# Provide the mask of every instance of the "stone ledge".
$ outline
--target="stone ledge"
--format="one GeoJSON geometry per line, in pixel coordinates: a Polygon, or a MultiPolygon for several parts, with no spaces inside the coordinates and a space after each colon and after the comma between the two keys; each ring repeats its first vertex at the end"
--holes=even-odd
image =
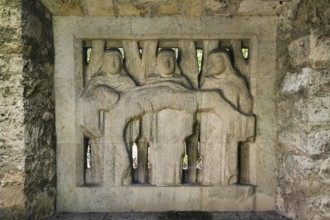
{"type": "Polygon", "coordinates": [[[83,214],[79,213],[67,213],[63,214],[59,213],[52,216],[46,220],[56,220],[60,219],[65,220],[82,220],[105,219],[120,220],[133,219],[137,219],[141,220],[145,219],[152,220],[172,220],[176,219],[195,220],[200,220],[204,219],[209,220],[213,219],[222,220],[220,219],[227,220],[289,220],[289,218],[284,217],[273,211],[267,212],[175,212],[145,213],[90,213],[83,214]]]}
{"type": "Polygon", "coordinates": [[[62,190],[58,192],[57,201],[57,212],[88,212],[92,211],[99,212],[160,212],[175,210],[180,211],[190,211],[194,210],[201,211],[234,211],[241,210],[246,211],[255,210],[255,191],[254,186],[221,186],[217,187],[189,186],[166,187],[144,186],[138,186],[118,187],[75,187],[68,190],[62,190]]]}

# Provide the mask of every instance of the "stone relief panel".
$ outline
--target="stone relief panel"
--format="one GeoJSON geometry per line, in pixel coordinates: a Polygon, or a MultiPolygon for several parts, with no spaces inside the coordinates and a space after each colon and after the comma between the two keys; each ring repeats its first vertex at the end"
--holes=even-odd
{"type": "MultiPolygon", "coordinates": [[[[250,92],[250,65],[242,53],[242,47],[248,45],[244,40],[164,40],[93,40],[85,42],[86,48],[91,48],[85,54],[86,62],[84,74],[84,85],[79,97],[79,107],[83,112],[80,126],[84,136],[84,170],[84,184],[90,186],[126,186],[134,184],[150,184],[156,186],[178,186],[184,184],[195,184],[203,186],[224,186],[245,183],[244,173],[249,143],[254,142],[256,117],[253,113],[253,98],[250,92]],[[203,50],[199,63],[197,49],[203,50]]],[[[253,52],[249,52],[249,60],[253,59],[253,52]]]]}
{"type": "Polygon", "coordinates": [[[243,17],[156,17],[69,17],[54,16],[55,65],[56,134],[57,138],[56,158],[57,174],[57,212],[79,212],[182,211],[221,211],[274,210],[276,197],[275,162],[277,132],[276,127],[276,18],[243,17]]]}

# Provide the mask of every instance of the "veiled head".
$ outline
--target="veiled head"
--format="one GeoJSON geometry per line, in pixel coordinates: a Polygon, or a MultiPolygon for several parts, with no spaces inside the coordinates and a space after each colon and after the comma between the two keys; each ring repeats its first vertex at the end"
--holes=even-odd
{"type": "Polygon", "coordinates": [[[155,74],[162,75],[160,76],[167,77],[171,77],[175,74],[176,64],[176,58],[175,53],[173,49],[163,49],[158,52],[156,66],[155,70],[155,74]]]}
{"type": "Polygon", "coordinates": [[[230,59],[229,52],[223,49],[215,49],[209,53],[208,68],[208,75],[212,75],[215,76],[220,75],[229,71],[230,72],[234,72],[230,59]]]}
{"type": "Polygon", "coordinates": [[[107,49],[109,50],[105,50],[103,55],[102,60],[101,71],[102,71],[109,75],[115,75],[121,73],[121,70],[123,65],[123,61],[121,53],[118,49],[107,49]]]}

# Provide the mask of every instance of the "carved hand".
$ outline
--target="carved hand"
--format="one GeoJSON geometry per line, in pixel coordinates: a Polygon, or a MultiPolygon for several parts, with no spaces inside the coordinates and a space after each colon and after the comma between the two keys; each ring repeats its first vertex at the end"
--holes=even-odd
{"type": "Polygon", "coordinates": [[[146,98],[142,100],[139,104],[143,112],[144,111],[145,113],[149,112],[152,112],[153,111],[153,107],[151,102],[147,99],[146,98]]]}

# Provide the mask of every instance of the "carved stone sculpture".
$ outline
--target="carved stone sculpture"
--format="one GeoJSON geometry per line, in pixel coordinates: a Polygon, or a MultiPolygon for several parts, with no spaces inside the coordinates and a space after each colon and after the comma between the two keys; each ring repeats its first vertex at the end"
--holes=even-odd
{"type": "MultiPolygon", "coordinates": [[[[201,132],[200,136],[201,144],[201,151],[203,162],[203,168],[199,179],[202,185],[212,185],[210,186],[221,185],[236,184],[238,179],[238,143],[242,141],[246,141],[249,136],[246,135],[246,131],[241,130],[238,126],[245,126],[241,123],[239,118],[232,120],[229,125],[212,113],[203,113],[201,116],[201,132]]],[[[243,79],[237,75],[232,66],[230,61],[228,51],[216,49],[210,52],[208,63],[208,70],[207,74],[203,79],[201,83],[201,89],[219,91],[227,102],[233,106],[236,110],[246,114],[251,113],[252,107],[252,98],[243,79]]]]}
{"type": "Polygon", "coordinates": [[[111,49],[113,50],[107,50],[103,53],[101,66],[100,66],[98,71],[94,74],[83,91],[81,97],[83,102],[84,116],[84,130],[85,136],[89,137],[91,142],[92,166],[91,176],[89,181],[87,180],[88,183],[95,184],[99,184],[102,182],[103,166],[104,148],[112,147],[108,145],[110,136],[107,133],[108,127],[112,125],[111,121],[108,121],[107,110],[117,102],[121,92],[126,91],[131,88],[135,87],[135,83],[129,76],[123,67],[123,62],[121,54],[119,50],[111,49]]]}
{"type": "Polygon", "coordinates": [[[252,137],[254,134],[254,129],[255,118],[252,116],[247,116],[238,112],[226,101],[220,96],[218,92],[210,91],[189,90],[183,86],[179,84],[171,82],[161,82],[156,85],[152,84],[134,88],[122,94],[120,99],[117,104],[113,107],[109,113],[109,120],[116,125],[116,129],[111,130],[111,144],[116,150],[116,155],[121,160],[116,160],[114,167],[116,171],[115,177],[116,177],[115,185],[130,185],[132,181],[129,155],[127,153],[123,132],[130,121],[137,118],[141,118],[144,114],[153,112],[154,113],[166,109],[172,109],[180,111],[189,109],[192,114],[198,112],[211,112],[221,119],[225,127],[227,127],[229,131],[245,137],[252,137]],[[170,95],[174,98],[169,99],[170,95]]]}
{"type": "Polygon", "coordinates": [[[199,134],[194,125],[197,115],[201,115],[200,120],[201,126],[200,139],[204,166],[199,178],[202,185],[224,185],[237,183],[237,172],[238,142],[245,141],[254,135],[254,129],[255,117],[247,114],[251,111],[252,99],[243,80],[234,71],[226,53],[217,51],[209,55],[209,73],[204,77],[199,90],[193,89],[186,77],[180,73],[173,49],[163,49],[158,52],[154,73],[145,79],[139,78],[140,86],[136,86],[135,82],[125,70],[121,53],[117,50],[106,50],[102,56],[99,68],[88,68],[98,70],[95,74],[91,74],[91,78],[82,92],[81,101],[84,113],[82,126],[84,130],[84,135],[90,139],[92,147],[92,168],[90,177],[85,179],[86,184],[101,184],[105,186],[118,186],[129,185],[133,183],[131,145],[136,141],[139,149],[139,183],[147,183],[147,177],[150,172],[149,183],[156,186],[176,186],[182,184],[182,160],[186,146],[186,142],[193,133],[199,134]],[[150,151],[150,169],[148,172],[148,147],[150,151]]]}
{"type": "MultiPolygon", "coordinates": [[[[185,150],[185,139],[192,134],[192,127],[194,119],[192,113],[188,111],[179,111],[175,109],[165,109],[155,114],[149,115],[145,115],[143,118],[144,121],[148,120],[152,120],[151,125],[151,135],[148,140],[150,149],[150,158],[151,168],[150,183],[157,186],[176,185],[180,185],[182,182],[182,160],[185,150]]],[[[145,85],[151,84],[156,85],[163,82],[167,82],[181,85],[189,89],[191,88],[189,81],[182,75],[174,71],[179,68],[176,61],[175,52],[171,49],[163,49],[158,52],[155,73],[149,77],[144,82],[145,85]]],[[[187,110],[190,108],[188,102],[187,110]]],[[[167,98],[174,98],[170,96],[167,98]]]]}
{"type": "MultiPolygon", "coordinates": [[[[54,79],[56,106],[57,212],[124,212],[211,211],[271,210],[275,208],[274,199],[276,188],[274,170],[277,134],[274,117],[276,107],[274,103],[276,82],[276,19],[272,16],[226,19],[211,16],[203,18],[166,16],[157,18],[136,16],[131,18],[121,16],[108,18],[100,16],[82,17],[55,16],[54,21],[54,43],[56,50],[54,79]],[[157,55],[163,54],[162,48],[172,48],[175,52],[174,73],[172,67],[168,77],[157,65],[157,55]],[[220,62],[209,52],[220,48],[229,52],[231,64],[225,56],[220,62]],[[219,64],[225,67],[221,74],[211,72],[219,64]],[[108,55],[108,48],[118,48],[123,56],[118,51],[108,55]],[[110,74],[111,65],[121,67],[110,74]],[[132,164],[136,156],[138,161],[132,164]]],[[[96,1],[88,0],[90,6],[96,1]]],[[[85,12],[87,7],[80,5],[85,12]]]]}

